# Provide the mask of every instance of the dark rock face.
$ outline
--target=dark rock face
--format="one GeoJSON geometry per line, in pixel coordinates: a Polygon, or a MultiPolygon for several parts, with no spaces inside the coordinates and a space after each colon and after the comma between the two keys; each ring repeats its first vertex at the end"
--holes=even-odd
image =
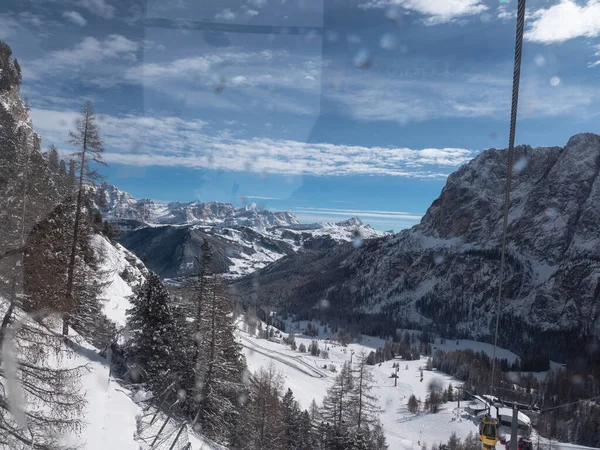
{"type": "MultiPolygon", "coordinates": [[[[344,292],[353,312],[360,314],[380,314],[400,322],[433,326],[448,333],[489,340],[494,324],[497,299],[507,154],[505,150],[489,149],[450,176],[438,199],[433,202],[419,225],[393,236],[378,239],[357,249],[350,247],[339,267],[324,268],[303,254],[296,255],[294,265],[307,272],[311,263],[315,268],[312,279],[303,276],[302,283],[306,285],[324,279],[333,280],[305,300],[298,298],[292,288],[288,297],[278,295],[280,303],[313,302],[344,292]],[[328,276],[328,272],[342,276],[338,279],[328,276]]],[[[600,136],[586,133],[572,137],[565,147],[539,147],[520,146],[516,148],[509,219],[506,275],[501,314],[501,341],[503,345],[522,352],[543,351],[556,358],[564,359],[576,348],[581,350],[600,335],[600,136]]],[[[268,292],[281,263],[255,275],[263,292],[268,292]],[[261,279],[263,272],[268,273],[268,278],[261,279]]],[[[323,250],[320,260],[335,250],[323,250]]]]}
{"type": "Polygon", "coordinates": [[[285,255],[293,253],[292,247],[284,242],[274,240],[264,236],[249,228],[234,229],[190,226],[160,226],[142,228],[126,234],[121,238],[121,243],[143,260],[148,268],[164,278],[183,278],[197,275],[202,254],[201,247],[205,239],[209,242],[213,253],[212,272],[239,276],[266,265],[285,255]]]}

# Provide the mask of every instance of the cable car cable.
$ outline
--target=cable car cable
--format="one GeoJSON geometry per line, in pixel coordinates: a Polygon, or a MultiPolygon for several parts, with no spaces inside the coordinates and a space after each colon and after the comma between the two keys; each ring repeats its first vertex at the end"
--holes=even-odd
{"type": "Polygon", "coordinates": [[[520,75],[524,26],[526,0],[519,0],[518,5],[516,39],[514,61],[513,83],[511,113],[509,141],[507,160],[507,177],[505,193],[505,200],[503,216],[503,225],[501,249],[501,258],[498,288],[498,297],[492,366],[491,383],[491,395],[493,396],[494,392],[496,353],[499,330],[499,321],[501,305],[502,291],[502,285],[504,280],[505,262],[506,240],[510,202],[510,192],[514,154],[514,145],[516,129],[520,75]]]}

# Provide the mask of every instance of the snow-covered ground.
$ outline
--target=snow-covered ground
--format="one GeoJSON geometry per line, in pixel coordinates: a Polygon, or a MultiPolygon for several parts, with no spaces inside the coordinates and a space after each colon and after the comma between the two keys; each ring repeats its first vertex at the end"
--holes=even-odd
{"type": "MultiPolygon", "coordinates": [[[[435,343],[431,345],[439,350],[448,351],[470,349],[476,352],[482,352],[491,358],[493,355],[493,344],[486,343],[472,340],[458,339],[460,340],[447,340],[442,345],[440,338],[436,338],[435,343]]],[[[518,355],[508,350],[501,348],[496,348],[496,357],[499,359],[506,359],[510,364],[519,359],[518,355]]]]}
{"type": "MultiPolygon", "coordinates": [[[[140,405],[133,401],[134,397],[131,392],[124,388],[116,381],[109,377],[108,361],[98,355],[98,350],[79,337],[74,337],[78,344],[73,351],[71,361],[72,366],[87,365],[87,369],[81,380],[81,385],[85,392],[85,397],[87,402],[83,419],[83,428],[78,435],[64,438],[71,444],[78,444],[82,448],[88,450],[139,450],[144,447],[145,441],[136,436],[137,429],[136,422],[137,417],[144,414],[140,405]]],[[[192,450],[210,450],[219,448],[205,442],[199,437],[187,432],[189,440],[192,445],[192,450]]],[[[178,429],[181,423],[171,422],[173,428],[178,429]]],[[[165,420],[161,415],[156,423],[161,423],[165,420]]],[[[168,430],[164,429],[162,434],[165,435],[168,430]]]]}
{"type": "MultiPolygon", "coordinates": [[[[447,441],[452,432],[456,432],[457,436],[463,438],[471,432],[476,433],[478,425],[459,409],[456,402],[445,403],[438,414],[413,414],[408,411],[407,404],[409,397],[413,394],[424,402],[426,397],[429,383],[435,380],[445,388],[451,383],[455,387],[462,383],[443,373],[435,371],[424,371],[424,380],[420,381],[420,367],[425,367],[426,358],[416,361],[393,360],[372,367],[374,382],[373,394],[379,398],[379,405],[382,411],[380,418],[387,438],[390,449],[418,449],[424,441],[429,448],[432,444],[447,441]],[[394,380],[390,376],[394,370],[391,365],[396,362],[400,363],[398,383],[394,387],[394,380]]],[[[255,371],[272,363],[283,374],[286,386],[292,389],[302,408],[308,408],[313,399],[320,405],[336,374],[328,369],[331,364],[338,369],[352,357],[354,363],[361,352],[368,352],[383,345],[383,340],[364,336],[362,343],[353,343],[345,347],[320,338],[318,348],[329,351],[329,359],[314,357],[309,354],[291,350],[288,346],[250,336],[246,331],[239,330],[237,334],[251,371],[255,371]],[[321,370],[321,376],[305,371],[305,363],[321,370]]],[[[296,336],[296,342],[298,346],[303,342],[307,348],[311,341],[310,337],[296,336]]]]}
{"type": "MultiPolygon", "coordinates": [[[[379,398],[379,406],[382,411],[380,417],[390,449],[418,450],[425,443],[427,447],[447,441],[453,432],[462,440],[471,432],[477,435],[479,422],[463,410],[467,403],[450,402],[443,404],[440,412],[436,414],[425,413],[413,414],[408,411],[407,402],[412,393],[424,403],[427,396],[429,384],[434,381],[446,388],[450,383],[455,388],[463,383],[440,371],[423,371],[423,382],[420,381],[420,367],[425,368],[427,357],[415,361],[391,360],[371,367],[374,380],[373,394],[379,398]],[[390,376],[394,370],[392,366],[396,361],[400,364],[397,387],[390,376]]],[[[360,343],[352,343],[344,347],[327,339],[328,335],[324,331],[325,326],[319,326],[319,349],[328,351],[328,360],[291,350],[288,345],[257,338],[246,331],[246,327],[239,321],[237,334],[238,340],[242,346],[250,370],[254,371],[273,363],[284,377],[286,387],[291,388],[301,407],[308,409],[313,399],[320,405],[336,374],[328,369],[332,364],[338,371],[345,361],[355,360],[361,352],[367,353],[384,345],[385,340],[364,335],[360,343]],[[316,373],[306,367],[316,368],[321,373],[316,373]]],[[[437,339],[433,345],[441,350],[471,349],[492,355],[493,345],[470,340],[450,340],[443,344],[437,339]]],[[[303,342],[307,348],[313,338],[299,334],[299,330],[305,329],[307,321],[296,323],[287,322],[286,326],[294,328],[297,347],[303,342]]],[[[512,362],[519,356],[507,350],[499,348],[496,355],[512,362]]],[[[584,447],[553,443],[553,448],[562,448],[566,450],[585,449],[584,447]]],[[[502,428],[500,433],[510,436],[510,430],[502,428]]],[[[505,448],[499,443],[497,449],[505,448]]],[[[287,336],[287,332],[280,335],[287,336]]]]}
{"type": "Polygon", "coordinates": [[[105,237],[96,234],[92,238],[92,244],[97,254],[101,255],[102,263],[98,271],[104,284],[99,300],[104,303],[103,313],[120,328],[126,325],[126,310],[130,308],[129,298],[133,293],[133,287],[143,284],[146,274],[140,267],[144,267],[140,260],[131,252],[118,243],[112,244],[105,237]],[[125,280],[123,274],[127,273],[125,280]]]}

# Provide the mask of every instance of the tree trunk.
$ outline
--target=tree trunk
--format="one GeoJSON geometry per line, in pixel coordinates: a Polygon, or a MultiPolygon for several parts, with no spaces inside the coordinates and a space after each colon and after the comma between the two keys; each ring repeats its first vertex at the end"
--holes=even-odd
{"type": "MultiPolygon", "coordinates": [[[[74,276],[75,262],[79,229],[81,208],[83,183],[83,176],[85,164],[85,158],[87,147],[87,132],[89,116],[86,113],[85,124],[85,128],[79,180],[79,186],[77,198],[77,202],[73,233],[73,238],[69,263],[66,294],[67,308],[71,305],[72,301],[73,291],[74,276]]],[[[63,336],[68,336],[69,318],[69,313],[64,311],[62,332],[63,336]]]]}

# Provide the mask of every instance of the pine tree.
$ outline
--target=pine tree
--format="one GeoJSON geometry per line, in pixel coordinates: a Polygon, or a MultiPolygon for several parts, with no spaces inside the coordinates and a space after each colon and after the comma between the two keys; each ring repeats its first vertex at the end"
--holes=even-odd
{"type": "Polygon", "coordinates": [[[300,450],[303,448],[298,446],[300,442],[300,426],[301,412],[292,392],[289,387],[282,399],[282,410],[285,439],[285,447],[289,450],[300,450]]]}
{"type": "MultiPolygon", "coordinates": [[[[80,301],[73,296],[74,273],[75,269],[78,237],[81,223],[81,213],[83,205],[83,198],[84,180],[90,182],[97,180],[99,176],[96,170],[90,168],[90,162],[101,165],[106,165],[102,160],[103,145],[96,122],[96,119],[92,103],[87,100],[81,113],[81,117],[77,122],[75,132],[70,131],[70,143],[78,149],[74,156],[79,165],[79,174],[76,210],[73,225],[73,233],[71,243],[71,249],[68,267],[68,272],[66,290],[66,301],[76,304],[80,301]]],[[[69,317],[67,313],[63,319],[63,335],[68,335],[69,317]]]]}
{"type": "Polygon", "coordinates": [[[350,413],[350,393],[353,387],[353,382],[352,375],[349,363],[345,362],[339,374],[335,379],[333,385],[328,389],[324,399],[321,414],[322,418],[334,427],[340,427],[344,424],[349,423],[351,418],[350,413]]]}
{"type": "MultiPolygon", "coordinates": [[[[197,294],[198,303],[195,327],[197,344],[195,354],[195,383],[190,388],[198,402],[193,422],[194,425],[198,424],[203,434],[218,440],[227,440],[233,431],[238,420],[236,407],[239,397],[243,392],[242,376],[246,369],[245,361],[234,335],[235,327],[232,320],[232,313],[230,301],[225,295],[224,287],[215,274],[210,277],[206,274],[202,277],[201,296],[197,294]]],[[[203,254],[209,254],[210,248],[205,241],[207,251],[203,254]]]]}
{"type": "Polygon", "coordinates": [[[246,427],[243,438],[245,442],[240,448],[246,449],[267,450],[285,450],[285,430],[283,424],[283,412],[281,402],[283,381],[280,373],[276,371],[274,365],[261,369],[251,378],[250,387],[250,398],[242,420],[246,427]]]}
{"type": "Polygon", "coordinates": [[[148,387],[157,394],[171,368],[172,356],[173,349],[177,348],[178,343],[170,340],[173,336],[173,331],[175,324],[174,318],[170,307],[169,293],[156,274],[151,273],[137,295],[131,300],[132,308],[127,311],[127,328],[129,335],[125,349],[125,353],[129,361],[138,367],[148,387]]]}
{"type": "Polygon", "coordinates": [[[55,146],[51,145],[48,150],[48,164],[49,168],[52,172],[56,174],[58,172],[59,168],[59,157],[58,152],[55,146]]]}
{"type": "MultiPolygon", "coordinates": [[[[68,361],[67,350],[62,341],[51,330],[54,326],[52,316],[41,323],[25,317],[21,312],[20,317],[22,321],[14,323],[4,330],[3,339],[3,369],[0,380],[4,387],[11,381],[21,393],[21,401],[14,405],[4,392],[0,394],[0,440],[3,448],[19,450],[31,449],[38,450],[54,449],[58,450],[72,448],[64,440],[64,435],[78,432],[82,425],[81,419],[85,405],[85,396],[80,385],[80,379],[85,367],[73,367],[72,362],[68,361]],[[26,423],[27,428],[22,428],[22,423],[26,423]]],[[[42,318],[38,316],[36,320],[42,322],[42,318]]],[[[17,394],[13,391],[13,400],[17,394]]]]}
{"type": "Polygon", "coordinates": [[[80,225],[72,276],[72,293],[78,300],[77,304],[67,300],[65,288],[68,279],[69,255],[71,248],[70,240],[76,205],[72,202],[60,203],[48,216],[34,227],[27,238],[24,257],[24,288],[27,298],[25,308],[29,311],[45,310],[71,316],[73,326],[81,333],[92,338],[93,344],[104,347],[114,339],[115,328],[102,312],[98,297],[102,287],[103,274],[98,269],[100,261],[91,244],[92,230],[90,224],[89,207],[86,198],[80,225]]]}
{"type": "Polygon", "coordinates": [[[350,394],[350,406],[352,410],[352,425],[359,429],[363,426],[375,425],[378,421],[377,416],[380,411],[377,405],[377,398],[371,394],[373,383],[373,377],[369,367],[366,361],[366,356],[364,353],[359,356],[359,361],[356,367],[350,371],[353,378],[353,385],[350,394]]]}

